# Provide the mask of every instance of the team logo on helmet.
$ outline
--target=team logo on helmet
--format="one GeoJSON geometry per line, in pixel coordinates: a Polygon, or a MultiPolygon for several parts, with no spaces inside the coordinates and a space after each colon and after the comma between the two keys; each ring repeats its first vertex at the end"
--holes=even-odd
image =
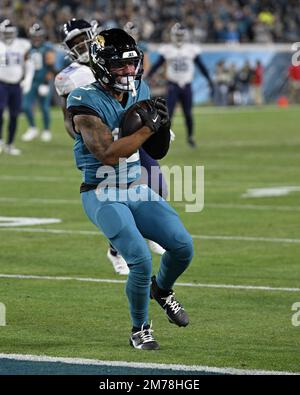
{"type": "Polygon", "coordinates": [[[103,48],[104,48],[105,44],[105,38],[101,35],[97,35],[95,39],[95,40],[100,47],[103,48]]]}

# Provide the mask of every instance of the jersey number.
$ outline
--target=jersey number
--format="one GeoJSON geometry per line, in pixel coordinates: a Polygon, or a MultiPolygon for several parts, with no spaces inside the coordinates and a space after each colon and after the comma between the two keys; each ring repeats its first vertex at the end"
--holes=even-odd
{"type": "MultiPolygon", "coordinates": [[[[139,151],[137,151],[137,152],[133,154],[128,158],[126,160],[127,163],[129,163],[133,162],[138,161],[140,157],[139,155],[139,151]]],[[[113,137],[114,141],[117,141],[119,137],[119,128],[115,128],[112,132],[113,137]]]]}
{"type": "Polygon", "coordinates": [[[176,72],[187,72],[188,68],[188,63],[183,59],[177,59],[173,61],[172,60],[172,65],[171,65],[175,73],[176,72]]]}
{"type": "Polygon", "coordinates": [[[16,52],[8,52],[0,54],[0,67],[10,66],[14,66],[22,64],[21,54],[20,54],[16,52]]]}

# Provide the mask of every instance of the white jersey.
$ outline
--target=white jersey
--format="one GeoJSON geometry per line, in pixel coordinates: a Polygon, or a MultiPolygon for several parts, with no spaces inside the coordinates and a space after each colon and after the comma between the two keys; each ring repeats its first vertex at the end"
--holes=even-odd
{"type": "Polygon", "coordinates": [[[95,82],[95,78],[93,73],[89,67],[85,65],[80,64],[76,62],[74,62],[64,69],[56,76],[55,81],[55,87],[57,92],[59,96],[67,96],[70,92],[76,88],[84,86],[95,82]]]}
{"type": "Polygon", "coordinates": [[[194,45],[190,44],[183,44],[180,48],[172,44],[166,44],[161,47],[159,51],[161,55],[165,58],[166,62],[166,76],[167,80],[175,83],[182,87],[187,84],[192,82],[194,77],[195,67],[194,60],[201,52],[200,48],[194,45]]]}
{"type": "Polygon", "coordinates": [[[25,66],[25,56],[32,46],[28,40],[19,38],[15,38],[10,44],[6,44],[4,41],[0,41],[0,81],[3,82],[13,84],[18,83],[24,78],[25,66]]]}

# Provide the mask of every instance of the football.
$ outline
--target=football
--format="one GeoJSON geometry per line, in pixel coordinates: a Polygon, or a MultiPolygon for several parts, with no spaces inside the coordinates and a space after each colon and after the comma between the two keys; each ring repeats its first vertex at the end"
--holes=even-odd
{"type": "Polygon", "coordinates": [[[137,108],[141,106],[144,110],[148,111],[150,107],[151,100],[144,100],[136,103],[131,106],[124,114],[120,125],[119,138],[123,137],[128,136],[134,133],[144,125],[144,123],[141,118],[139,114],[137,112],[137,108]]]}
{"type": "MultiPolygon", "coordinates": [[[[129,108],[124,114],[120,125],[119,138],[125,137],[130,135],[134,133],[144,125],[144,123],[140,116],[137,112],[137,108],[140,107],[147,111],[150,110],[151,100],[145,100],[136,103],[129,108]]],[[[162,159],[166,154],[168,152],[170,140],[170,133],[169,128],[166,129],[162,127],[159,133],[153,134],[141,147],[154,159],[162,159]]]]}

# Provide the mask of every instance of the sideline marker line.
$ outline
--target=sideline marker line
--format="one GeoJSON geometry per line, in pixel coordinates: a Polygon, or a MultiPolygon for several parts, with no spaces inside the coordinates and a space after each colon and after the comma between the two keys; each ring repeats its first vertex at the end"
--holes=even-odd
{"type": "MultiPolygon", "coordinates": [[[[267,291],[294,292],[300,292],[300,288],[275,287],[265,286],[240,285],[224,284],[214,284],[192,283],[182,283],[178,282],[180,283],[175,283],[175,286],[189,287],[198,288],[209,288],[224,289],[247,290],[267,291]]],[[[61,276],[45,276],[33,275],[11,274],[0,274],[0,278],[21,279],[43,280],[62,281],[78,281],[83,282],[102,283],[106,283],[125,284],[127,280],[106,279],[96,278],[92,278],[61,276]]]]}
{"type": "Polygon", "coordinates": [[[294,372],[276,371],[254,370],[246,370],[227,367],[223,368],[203,366],[193,365],[189,366],[189,365],[164,364],[152,363],[128,362],[120,361],[108,361],[89,359],[55,357],[20,354],[6,354],[0,353],[0,359],[7,359],[19,361],[38,362],[51,362],[53,363],[58,362],[68,364],[100,366],[130,367],[141,369],[145,368],[152,369],[165,369],[173,371],[196,371],[210,373],[228,374],[237,375],[299,375],[300,373],[294,372]]]}

